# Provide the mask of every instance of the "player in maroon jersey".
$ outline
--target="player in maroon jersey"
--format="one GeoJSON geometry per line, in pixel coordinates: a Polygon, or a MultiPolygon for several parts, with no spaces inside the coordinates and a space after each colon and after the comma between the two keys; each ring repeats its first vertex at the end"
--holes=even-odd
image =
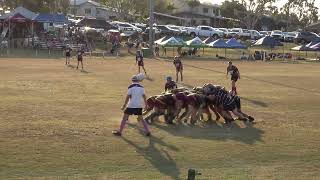
{"type": "Polygon", "coordinates": [[[176,69],[176,82],[180,81],[179,80],[179,74],[180,72],[181,81],[182,83],[183,79],[183,65],[181,60],[180,57],[176,56],[175,55],[173,63],[176,69]]]}
{"type": "Polygon", "coordinates": [[[141,68],[143,69],[145,74],[147,74],[144,66],[144,58],[142,53],[139,49],[136,53],[136,63],[138,66],[138,70],[139,74],[141,72],[141,68]]]}
{"type": "Polygon", "coordinates": [[[165,92],[170,91],[177,88],[177,84],[172,80],[172,77],[168,76],[166,79],[167,81],[165,85],[165,92]]]}
{"type": "Polygon", "coordinates": [[[237,95],[238,93],[237,94],[236,83],[239,78],[240,80],[240,73],[237,67],[233,65],[231,61],[230,61],[228,66],[227,69],[227,77],[230,72],[232,84],[232,88],[231,93],[233,95],[237,95]]]}

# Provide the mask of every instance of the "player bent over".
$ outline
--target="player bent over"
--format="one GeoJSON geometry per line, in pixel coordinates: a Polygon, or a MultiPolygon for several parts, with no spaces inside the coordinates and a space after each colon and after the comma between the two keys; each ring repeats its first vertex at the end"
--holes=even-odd
{"type": "Polygon", "coordinates": [[[143,110],[144,104],[146,104],[146,98],[144,88],[143,86],[139,84],[139,79],[137,76],[133,76],[132,79],[132,84],[128,87],[128,91],[127,96],[125,100],[125,102],[121,109],[124,110],[123,118],[122,119],[119,130],[113,131],[112,133],[117,136],[121,136],[126,123],[128,120],[129,116],[134,115],[138,116],[138,121],[142,123],[144,127],[146,135],[146,136],[150,136],[151,134],[149,130],[148,124],[146,122],[143,118],[142,112],[143,110]]]}
{"type": "Polygon", "coordinates": [[[166,79],[167,81],[165,85],[165,92],[175,90],[173,89],[177,89],[177,85],[172,79],[172,77],[168,76],[166,79]]]}

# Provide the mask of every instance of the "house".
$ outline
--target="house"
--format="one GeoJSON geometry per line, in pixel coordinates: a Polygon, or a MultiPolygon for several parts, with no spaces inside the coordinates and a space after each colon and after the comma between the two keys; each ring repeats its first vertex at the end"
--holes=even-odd
{"type": "Polygon", "coordinates": [[[117,19],[118,15],[118,13],[114,10],[111,8],[109,8],[95,1],[91,0],[70,0],[70,7],[69,14],[76,15],[74,16],[79,16],[88,18],[92,18],[108,20],[112,20],[117,19]]]}
{"type": "Polygon", "coordinates": [[[176,8],[173,12],[172,16],[176,16],[181,17],[185,19],[188,19],[189,23],[187,23],[191,26],[202,25],[209,25],[215,27],[220,27],[224,26],[232,19],[223,17],[221,15],[220,6],[215,4],[203,3],[197,4],[192,6],[188,1],[184,0],[172,0],[172,2],[176,8]]]}

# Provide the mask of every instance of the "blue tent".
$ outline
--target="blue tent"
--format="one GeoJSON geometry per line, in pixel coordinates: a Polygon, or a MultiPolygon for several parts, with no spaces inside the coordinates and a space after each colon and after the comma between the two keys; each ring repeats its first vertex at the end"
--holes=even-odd
{"type": "Polygon", "coordinates": [[[262,46],[274,48],[276,46],[282,46],[284,45],[277,40],[270,36],[266,36],[262,38],[261,38],[258,40],[257,41],[255,44],[252,45],[257,46],[262,46]]]}
{"type": "Polygon", "coordinates": [[[66,17],[64,16],[66,15],[60,14],[53,14],[41,13],[37,15],[33,20],[37,22],[44,23],[48,23],[61,24],[65,24],[67,21],[66,17]]]}
{"type": "Polygon", "coordinates": [[[230,48],[240,49],[244,49],[247,48],[247,47],[236,40],[235,38],[232,38],[226,42],[230,48]]]}
{"type": "Polygon", "coordinates": [[[320,38],[318,39],[316,39],[309,43],[310,44],[304,45],[309,48],[310,48],[310,47],[315,45],[319,43],[320,42],[320,38]]]}
{"type": "Polygon", "coordinates": [[[226,48],[229,48],[229,45],[222,39],[218,39],[212,42],[213,43],[208,44],[209,47],[218,48],[225,48],[225,58],[226,56],[226,48]]]}
{"type": "Polygon", "coordinates": [[[228,48],[229,46],[223,39],[220,39],[216,40],[212,42],[209,44],[207,45],[214,48],[228,48]]]}

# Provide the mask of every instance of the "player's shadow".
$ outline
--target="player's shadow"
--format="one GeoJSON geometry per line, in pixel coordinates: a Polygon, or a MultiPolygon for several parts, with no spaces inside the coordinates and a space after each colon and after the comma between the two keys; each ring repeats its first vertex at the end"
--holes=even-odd
{"type": "Polygon", "coordinates": [[[168,149],[172,151],[179,151],[177,150],[179,149],[172,145],[170,145],[166,143],[157,137],[152,136],[150,137],[149,138],[149,143],[147,147],[143,147],[138,145],[132,141],[124,137],[123,138],[124,141],[135,148],[137,153],[138,153],[151,163],[155,168],[159,170],[159,172],[166,175],[171,177],[173,179],[179,180],[180,171],[175,161],[171,156],[165,149],[168,149]]]}
{"type": "Polygon", "coordinates": [[[246,97],[241,96],[241,100],[242,99],[251,103],[258,106],[264,107],[268,107],[268,104],[264,102],[256,100],[250,99],[246,97]]]}
{"type": "Polygon", "coordinates": [[[77,67],[73,65],[71,65],[69,64],[68,67],[74,69],[77,67]]]}
{"type": "Polygon", "coordinates": [[[145,79],[152,82],[155,80],[151,77],[147,76],[146,77],[145,79]]]}
{"type": "Polygon", "coordinates": [[[228,140],[232,140],[240,142],[251,145],[257,142],[262,142],[262,136],[264,133],[264,131],[260,129],[254,127],[254,125],[249,123],[240,127],[241,122],[234,122],[231,129],[229,129],[217,124],[216,121],[210,124],[202,125],[201,124],[193,126],[183,125],[170,126],[159,122],[153,124],[154,127],[165,131],[169,133],[174,136],[185,137],[195,139],[204,139],[224,141],[228,140]]]}
{"type": "Polygon", "coordinates": [[[80,72],[85,74],[89,74],[90,72],[85,70],[81,70],[80,72]]]}

